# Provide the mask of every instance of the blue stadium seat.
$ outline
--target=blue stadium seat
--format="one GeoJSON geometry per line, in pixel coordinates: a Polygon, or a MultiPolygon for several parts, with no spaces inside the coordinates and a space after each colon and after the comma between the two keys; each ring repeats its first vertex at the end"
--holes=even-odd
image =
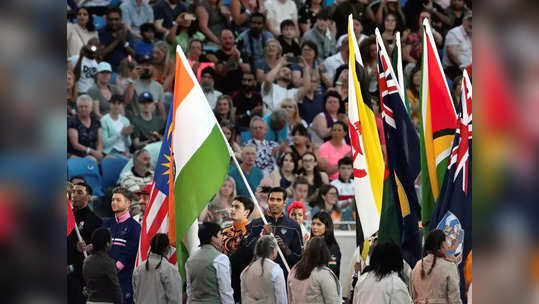
{"type": "Polygon", "coordinates": [[[67,160],[67,170],[68,180],[75,176],[79,176],[85,179],[86,183],[93,189],[93,195],[98,196],[103,196],[104,194],[102,188],[102,178],[99,171],[99,166],[95,161],[85,158],[72,158],[67,160]]]}
{"type": "Polygon", "coordinates": [[[122,2],[121,0],[111,0],[109,4],[110,7],[115,6],[119,6],[123,3],[122,2]]]}
{"type": "Polygon", "coordinates": [[[101,161],[101,169],[103,182],[102,183],[103,189],[106,189],[108,187],[115,186],[121,171],[128,161],[127,159],[117,158],[106,158],[101,161]]]}
{"type": "Polygon", "coordinates": [[[250,131],[244,131],[240,133],[241,140],[241,144],[243,145],[249,140],[252,138],[252,133],[251,135],[250,131]]]}
{"type": "Polygon", "coordinates": [[[97,31],[98,30],[99,30],[105,26],[105,19],[101,16],[95,15],[94,13],[93,17],[94,21],[94,25],[97,31]]]}

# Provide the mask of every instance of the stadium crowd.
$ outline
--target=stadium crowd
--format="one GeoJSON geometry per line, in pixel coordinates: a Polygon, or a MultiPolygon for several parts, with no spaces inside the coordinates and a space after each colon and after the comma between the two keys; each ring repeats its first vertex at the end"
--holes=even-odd
{"type": "Polygon", "coordinates": [[[429,19],[454,103],[460,103],[460,79],[463,69],[472,69],[472,2],[467,0],[283,0],[69,0],[67,7],[67,96],[68,178],[73,186],[69,193],[83,242],[73,233],[68,238],[68,303],[216,303],[444,303],[461,303],[457,266],[444,258],[444,234],[436,230],[430,233],[424,244],[425,257],[416,265],[405,265],[398,245],[372,240],[372,250],[365,261],[359,256],[350,267],[351,276],[340,274],[341,253],[334,234],[334,230],[355,230],[356,210],[354,199],[352,155],[348,130],[348,14],[353,16],[353,28],[364,64],[360,77],[363,99],[374,109],[383,149],[384,141],[378,86],[377,52],[374,31],[378,26],[389,55],[396,46],[396,32],[400,31],[404,77],[412,122],[419,124],[420,66],[423,18],[429,19]],[[171,252],[167,236],[158,233],[152,240],[149,259],[135,268],[141,224],[148,204],[153,176],[173,95],[177,45],[183,50],[218,121],[240,164],[231,168],[220,189],[200,215],[199,239],[202,247],[186,263],[186,279],[183,283],[176,268],[166,260],[171,252]],[[246,187],[252,188],[269,224],[264,225],[246,187]],[[239,170],[245,173],[249,186],[243,182],[239,170]],[[288,271],[278,249],[290,267],[288,271]]]}

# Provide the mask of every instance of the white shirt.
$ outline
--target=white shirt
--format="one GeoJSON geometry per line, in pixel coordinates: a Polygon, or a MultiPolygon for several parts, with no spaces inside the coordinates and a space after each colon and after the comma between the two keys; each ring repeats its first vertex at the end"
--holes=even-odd
{"type": "MultiPolygon", "coordinates": [[[[123,137],[118,139],[112,148],[117,150],[121,152],[125,152],[127,149],[124,138],[123,137]]],[[[116,121],[111,118],[112,122],[112,124],[114,128],[118,134],[121,134],[122,129],[126,126],[124,124],[119,117],[116,121]]]]}
{"type": "Polygon", "coordinates": [[[293,21],[297,21],[298,15],[297,7],[294,1],[290,0],[286,0],[283,4],[280,0],[267,0],[264,2],[264,6],[267,10],[267,18],[271,25],[272,30],[280,34],[280,26],[281,22],[287,19],[291,19],[293,21]]]}
{"type": "Polygon", "coordinates": [[[443,50],[443,57],[442,62],[444,67],[450,67],[455,65],[450,59],[448,55],[447,46],[457,46],[457,55],[460,62],[461,63],[460,68],[463,68],[472,63],[472,41],[471,37],[467,33],[462,25],[454,28],[449,31],[446,36],[445,43],[443,50]]]}
{"type": "MultiPolygon", "coordinates": [[[[79,79],[77,82],[77,88],[79,93],[86,93],[90,87],[95,86],[95,81],[94,79],[97,72],[98,62],[94,59],[90,59],[84,56],[81,63],[81,74],[79,79]]],[[[76,65],[80,55],[75,55],[68,59],[74,69],[76,65]]]]}
{"type": "Polygon", "coordinates": [[[330,182],[330,184],[336,187],[338,191],[339,197],[339,203],[350,202],[354,196],[355,194],[354,184],[353,181],[349,183],[345,183],[340,180],[338,178],[330,182]],[[352,196],[352,198],[346,198],[350,196],[352,196]]]}
{"type": "Polygon", "coordinates": [[[335,73],[339,66],[345,64],[340,51],[335,54],[327,58],[323,63],[327,70],[328,78],[329,76],[330,81],[333,81],[335,73]]]}
{"type": "Polygon", "coordinates": [[[209,92],[204,92],[204,93],[209,104],[212,110],[215,108],[217,100],[218,97],[222,95],[223,94],[219,91],[217,90],[213,90],[209,92]]]}
{"type": "MultiPolygon", "coordinates": [[[[284,273],[281,267],[277,264],[269,259],[265,259],[265,262],[270,262],[273,266],[271,276],[271,280],[273,284],[275,293],[275,304],[284,304],[288,303],[286,289],[286,285],[284,277],[284,273]]],[[[243,272],[242,271],[241,280],[241,298],[244,299],[246,298],[244,294],[245,289],[244,286],[243,272]]]]}
{"type": "Polygon", "coordinates": [[[400,278],[396,272],[389,274],[380,280],[377,277],[373,271],[370,271],[359,278],[355,286],[353,302],[355,304],[361,303],[380,304],[410,304],[413,303],[405,283],[400,278]]]}
{"type": "MultiPolygon", "coordinates": [[[[287,89],[280,86],[274,83],[273,83],[271,88],[267,94],[264,93],[264,86],[262,86],[261,91],[263,101],[267,107],[270,112],[278,108],[282,102],[286,98],[293,98],[297,103],[298,92],[298,88],[287,89]]],[[[279,0],[274,0],[277,1],[279,0]]]]}

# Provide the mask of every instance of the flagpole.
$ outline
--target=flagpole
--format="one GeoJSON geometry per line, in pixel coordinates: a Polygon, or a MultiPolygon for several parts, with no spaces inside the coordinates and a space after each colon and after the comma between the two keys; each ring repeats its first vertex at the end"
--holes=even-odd
{"type": "MultiPolygon", "coordinates": [[[[219,124],[217,124],[218,127],[228,148],[229,153],[234,161],[235,164],[239,172],[253,202],[254,202],[255,206],[260,214],[263,222],[266,226],[268,223],[264,215],[264,213],[257,200],[239,164],[234,152],[224,134],[219,124]]],[[[290,268],[284,256],[284,255],[279,246],[276,246],[280,257],[284,264],[287,271],[290,272],[290,268]]],[[[273,237],[274,235],[272,232],[271,234],[273,237]]]]}
{"type": "MultiPolygon", "coordinates": [[[[79,242],[83,242],[84,243],[83,239],[82,238],[79,230],[78,227],[77,223],[75,223],[75,227],[74,228],[77,235],[77,237],[79,241],[79,242]]],[[[89,257],[88,256],[88,255],[85,249],[82,250],[84,251],[82,251],[85,258],[89,257]]]]}
{"type": "MultiPolygon", "coordinates": [[[[396,32],[396,37],[397,57],[398,55],[397,61],[397,65],[396,70],[399,86],[399,93],[404,103],[405,98],[404,83],[404,78],[402,60],[401,38],[400,32],[396,32]]],[[[405,104],[406,106],[406,101],[405,104]]]]}

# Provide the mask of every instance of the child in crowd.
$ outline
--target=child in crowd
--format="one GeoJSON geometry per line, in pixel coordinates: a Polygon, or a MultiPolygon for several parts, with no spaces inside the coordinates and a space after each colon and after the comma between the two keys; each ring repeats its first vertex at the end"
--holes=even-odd
{"type": "MultiPolygon", "coordinates": [[[[354,212],[355,208],[354,206],[355,192],[353,178],[353,160],[349,157],[344,157],[338,161],[338,167],[339,177],[331,182],[330,184],[336,187],[339,193],[338,198],[337,206],[340,211],[341,209],[341,221],[354,221],[354,212]]],[[[341,230],[347,230],[345,225],[341,225],[341,230]]]]}
{"type": "Polygon", "coordinates": [[[142,40],[137,41],[135,44],[135,56],[142,56],[146,55],[151,56],[153,55],[154,42],[155,36],[155,27],[153,23],[146,23],[141,25],[140,29],[142,40]]]}
{"type": "Polygon", "coordinates": [[[287,54],[292,56],[297,57],[301,54],[301,49],[299,44],[296,40],[297,32],[296,34],[296,29],[295,25],[293,21],[288,19],[281,22],[280,26],[281,34],[278,38],[278,40],[282,48],[282,54],[287,54]]]}
{"type": "Polygon", "coordinates": [[[304,204],[300,201],[293,201],[290,205],[287,210],[287,213],[288,217],[292,219],[298,223],[301,229],[302,233],[303,244],[306,244],[310,237],[310,234],[304,225],[305,208],[304,204]]]}

